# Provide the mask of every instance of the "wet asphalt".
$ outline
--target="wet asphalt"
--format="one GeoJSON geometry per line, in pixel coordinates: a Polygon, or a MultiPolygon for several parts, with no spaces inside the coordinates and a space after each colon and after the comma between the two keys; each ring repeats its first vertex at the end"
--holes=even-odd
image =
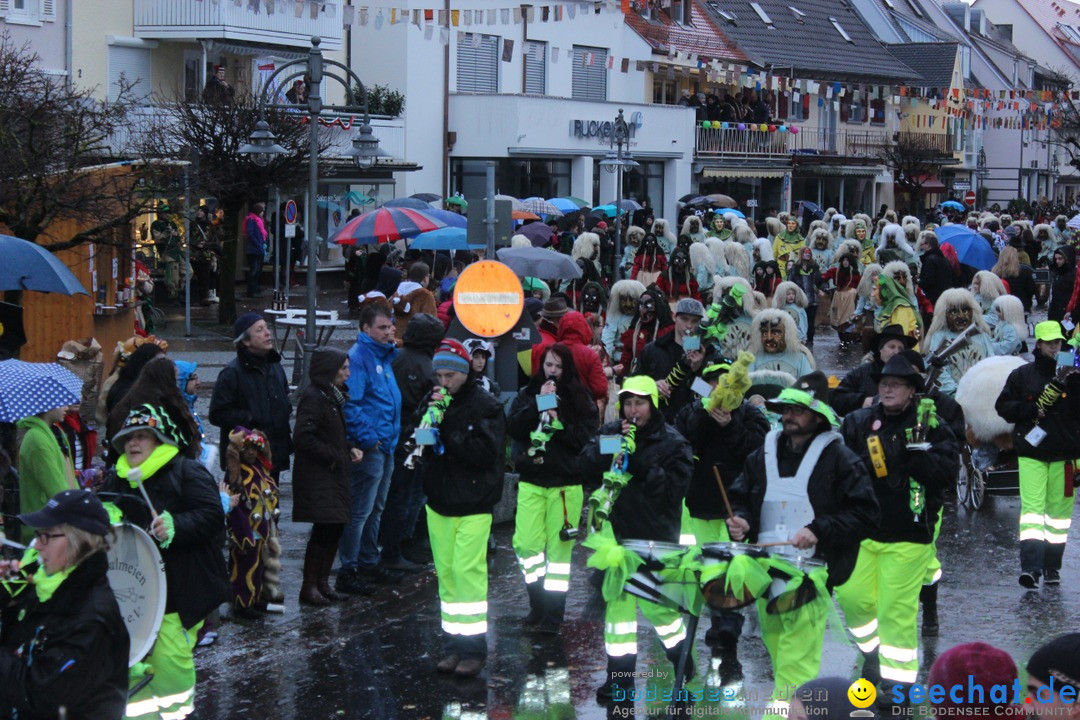
{"type": "MultiPolygon", "coordinates": [[[[406,577],[400,585],[381,585],[376,593],[324,608],[299,607],[297,600],[303,552],[310,526],[290,522],[291,488],[287,473],[282,486],[283,589],[287,597],[285,613],[251,621],[230,619],[224,608],[216,644],[196,651],[198,678],[196,713],[202,719],[457,718],[599,718],[612,716],[593,697],[605,674],[602,608],[585,581],[586,549],[575,548],[566,622],[557,637],[525,633],[521,619],[529,608],[511,545],[512,522],[493,528],[497,549],[490,558],[488,665],[478,678],[463,680],[437,674],[433,666],[442,656],[439,604],[433,569],[406,577]]],[[[1025,592],[1017,583],[1019,498],[990,496],[980,511],[957,506],[954,495],[947,504],[938,546],[944,572],[939,591],[940,637],[920,640],[920,681],[924,681],[936,655],[960,643],[986,641],[1008,652],[1021,669],[1031,653],[1045,641],[1080,626],[1080,604],[1074,591],[1080,578],[1076,529],[1071,530],[1060,587],[1025,592]]],[[[158,333],[169,339],[171,356],[200,362],[201,396],[196,408],[206,418],[213,379],[232,355],[228,329],[217,325],[215,308],[195,308],[193,336],[184,338],[182,316],[173,308],[166,328],[158,333]]],[[[745,697],[764,697],[773,685],[769,660],[760,638],[744,636],[738,648],[742,674],[720,666],[703,641],[707,620],[700,626],[694,651],[697,676],[690,689],[724,688],[745,697]]],[[[638,670],[656,677],[638,680],[638,689],[671,687],[672,671],[653,630],[640,620],[638,670]]],[[[838,376],[861,361],[861,350],[840,347],[834,332],[820,328],[813,350],[819,369],[838,376]]],[[[856,650],[839,627],[827,632],[821,674],[855,678],[856,650]]],[[[756,716],[761,703],[698,703],[698,715],[756,716]]],[[[320,308],[343,309],[340,294],[320,295],[320,308]]],[[[337,333],[332,343],[346,349],[356,335],[353,330],[337,333]]],[[[663,702],[638,703],[637,713],[662,711],[663,702]]],[[[260,309],[256,301],[247,301],[239,309],[260,309]]],[[[211,441],[218,432],[207,424],[211,441]]]]}

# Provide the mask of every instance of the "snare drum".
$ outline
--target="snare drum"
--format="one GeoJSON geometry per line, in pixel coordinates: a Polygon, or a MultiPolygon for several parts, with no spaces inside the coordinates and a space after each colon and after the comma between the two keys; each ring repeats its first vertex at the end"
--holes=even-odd
{"type": "Polygon", "coordinates": [[[115,540],[107,554],[108,562],[108,581],[115,596],[130,637],[129,668],[148,655],[156,640],[165,611],[166,599],[166,579],[163,562],[157,546],[147,533],[134,525],[124,523],[113,526],[115,540]]]}
{"type": "Polygon", "coordinates": [[[619,544],[640,556],[645,561],[628,579],[624,588],[626,592],[639,598],[674,609],[684,613],[688,612],[685,591],[680,583],[670,581],[664,577],[664,572],[670,565],[675,564],[693,548],[673,543],[647,540],[627,539],[619,544]]]}
{"type": "Polygon", "coordinates": [[[824,570],[826,562],[800,556],[773,553],[767,561],[768,573],[772,580],[766,595],[766,611],[770,614],[779,614],[793,611],[815,600],[818,596],[818,588],[809,576],[811,572],[824,570]]]}
{"type": "Polygon", "coordinates": [[[723,565],[722,573],[705,582],[702,591],[706,603],[714,610],[726,609],[731,610],[745,607],[753,603],[767,587],[764,568],[755,573],[753,567],[742,569],[737,573],[746,577],[747,571],[759,577],[760,582],[756,581],[751,582],[738,589],[731,587],[729,573],[733,561],[737,566],[744,563],[758,564],[769,557],[767,550],[739,542],[717,542],[705,544],[702,548],[702,562],[705,567],[723,565]]]}

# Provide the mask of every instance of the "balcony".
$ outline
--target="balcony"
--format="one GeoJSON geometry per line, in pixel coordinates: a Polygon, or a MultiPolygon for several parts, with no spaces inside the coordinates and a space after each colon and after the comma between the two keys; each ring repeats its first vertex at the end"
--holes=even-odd
{"type": "Polygon", "coordinates": [[[940,158],[952,158],[954,151],[953,135],[945,133],[936,134],[915,132],[900,132],[898,135],[897,144],[921,151],[928,151],[940,158]]]}
{"type": "Polygon", "coordinates": [[[830,131],[822,129],[809,129],[801,132],[796,136],[798,143],[796,150],[800,155],[832,156],[846,158],[859,158],[876,160],[880,154],[880,147],[887,142],[888,136],[884,131],[830,131]]]}
{"type": "Polygon", "coordinates": [[[267,14],[260,9],[258,13],[251,11],[246,3],[241,5],[225,0],[218,2],[195,2],[191,0],[134,0],[134,33],[137,38],[152,39],[197,40],[206,39],[238,41],[303,49],[309,48],[311,36],[320,36],[323,50],[339,50],[342,46],[343,27],[341,1],[327,1],[315,6],[320,8],[317,17],[312,19],[310,13],[311,4],[305,3],[300,17],[291,11],[267,14]]]}
{"type": "Polygon", "coordinates": [[[791,155],[876,159],[879,153],[878,148],[887,141],[887,133],[874,131],[830,131],[814,128],[804,129],[796,134],[784,132],[741,131],[735,128],[708,129],[696,127],[696,154],[698,158],[719,157],[731,159],[785,159],[791,155]]]}

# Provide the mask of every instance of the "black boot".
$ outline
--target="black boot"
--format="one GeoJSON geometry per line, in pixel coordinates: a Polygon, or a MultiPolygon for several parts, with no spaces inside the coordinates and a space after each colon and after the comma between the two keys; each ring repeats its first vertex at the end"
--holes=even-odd
{"type": "Polygon", "coordinates": [[[565,616],[566,593],[544,590],[544,610],[540,622],[540,632],[547,634],[557,634],[565,616]]]}
{"type": "Polygon", "coordinates": [[[696,673],[695,661],[693,653],[693,638],[687,637],[682,640],[672,647],[665,650],[665,654],[668,660],[672,663],[673,671],[678,669],[678,665],[684,645],[690,643],[690,651],[687,658],[685,669],[684,683],[687,683],[695,677],[696,673]]]}
{"type": "Polygon", "coordinates": [[[705,636],[706,643],[717,650],[721,655],[733,656],[737,655],[737,644],[740,637],[745,617],[735,610],[723,610],[713,614],[711,618],[711,625],[705,636]]]}
{"type": "Polygon", "coordinates": [[[861,677],[877,687],[881,682],[880,659],[877,649],[870,652],[862,652],[863,663],[861,670],[861,677]]]}
{"type": "Polygon", "coordinates": [[[330,576],[337,552],[336,546],[318,548],[319,557],[318,576],[317,586],[321,594],[328,600],[332,602],[337,602],[345,599],[346,595],[337,593],[330,584],[330,576]]]}
{"type": "Polygon", "coordinates": [[[636,663],[636,653],[617,657],[607,656],[607,681],[597,689],[596,696],[597,701],[602,704],[617,702],[633,702],[634,674],[636,663]]]}
{"type": "Polygon", "coordinates": [[[920,592],[920,602],[922,606],[923,614],[921,632],[923,637],[937,637],[939,629],[937,603],[937,583],[929,585],[924,585],[920,592]]]}
{"type": "Polygon", "coordinates": [[[299,596],[299,602],[304,605],[325,606],[330,604],[330,600],[321,593],[318,586],[321,568],[320,548],[309,542],[306,548],[303,569],[303,581],[299,596]]]}
{"type": "Polygon", "coordinates": [[[543,589],[543,580],[538,581],[526,584],[527,591],[529,599],[530,611],[523,619],[524,623],[527,627],[533,627],[539,625],[544,616],[545,591],[543,589]]]}

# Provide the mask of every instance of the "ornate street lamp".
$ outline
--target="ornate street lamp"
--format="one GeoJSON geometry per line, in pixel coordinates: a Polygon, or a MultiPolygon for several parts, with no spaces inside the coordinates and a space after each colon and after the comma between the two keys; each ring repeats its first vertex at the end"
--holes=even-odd
{"type": "Polygon", "coordinates": [[[630,131],[627,123],[624,118],[624,111],[620,108],[614,124],[610,140],[610,148],[599,165],[607,171],[616,174],[615,259],[622,257],[622,245],[623,241],[621,224],[622,214],[621,202],[623,198],[623,175],[626,169],[639,166],[632,156],[629,150],[630,131]]]}

